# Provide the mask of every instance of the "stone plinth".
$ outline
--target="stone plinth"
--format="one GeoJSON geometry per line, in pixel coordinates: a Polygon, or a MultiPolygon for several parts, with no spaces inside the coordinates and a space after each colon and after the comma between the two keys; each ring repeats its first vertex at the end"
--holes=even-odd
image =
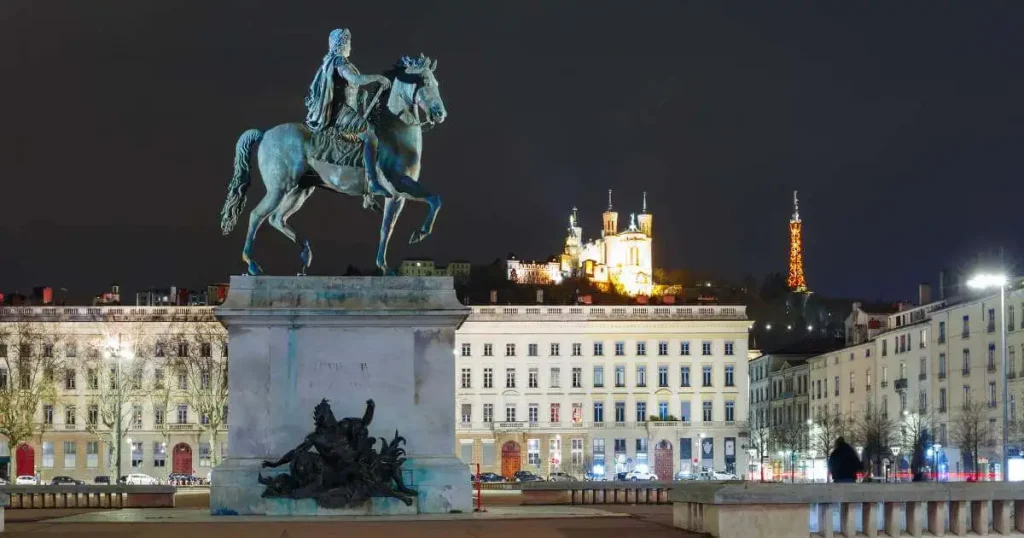
{"type": "Polygon", "coordinates": [[[457,301],[451,277],[262,277],[232,276],[228,299],[215,313],[229,331],[229,422],[228,457],[212,472],[211,513],[220,514],[311,513],[306,505],[271,505],[260,497],[264,487],[256,482],[262,460],[277,459],[300,443],[313,429],[312,411],[322,398],[328,399],[337,418],[362,416],[367,399],[375,399],[376,407],[369,435],[390,438],[397,432],[407,439],[408,462],[403,466],[406,484],[420,493],[415,506],[419,514],[471,510],[471,486],[466,465],[455,457],[455,371],[454,354],[455,333],[470,311],[457,301]]]}

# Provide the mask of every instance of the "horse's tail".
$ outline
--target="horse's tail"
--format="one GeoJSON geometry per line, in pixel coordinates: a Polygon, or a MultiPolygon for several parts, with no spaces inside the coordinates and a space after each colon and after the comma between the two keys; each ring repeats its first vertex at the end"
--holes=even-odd
{"type": "Polygon", "coordinates": [[[257,129],[251,129],[246,131],[240,136],[236,145],[234,163],[234,172],[228,190],[223,208],[221,212],[221,227],[223,235],[228,235],[235,227],[239,216],[246,203],[246,192],[251,184],[250,163],[250,152],[252,145],[259,142],[263,137],[263,132],[257,129]]]}

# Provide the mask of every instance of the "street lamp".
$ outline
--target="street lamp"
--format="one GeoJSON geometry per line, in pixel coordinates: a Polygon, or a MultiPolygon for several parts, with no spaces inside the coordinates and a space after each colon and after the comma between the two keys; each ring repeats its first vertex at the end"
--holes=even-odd
{"type": "Polygon", "coordinates": [[[1003,413],[1002,436],[1002,481],[1008,481],[1008,475],[1006,471],[1008,451],[1008,399],[1007,356],[1005,309],[1005,290],[1007,282],[1006,276],[1001,274],[979,274],[967,281],[967,285],[974,289],[990,289],[998,286],[1000,294],[1000,313],[999,318],[1001,338],[1001,357],[1003,384],[1003,413]]]}
{"type": "Polygon", "coordinates": [[[938,482],[940,479],[939,467],[938,465],[939,451],[942,445],[935,442],[932,447],[933,453],[933,457],[935,477],[935,481],[938,482]]]}
{"type": "Polygon", "coordinates": [[[114,482],[116,485],[120,479],[122,470],[122,423],[123,418],[122,403],[123,398],[122,394],[121,363],[123,359],[131,360],[133,358],[130,350],[123,352],[121,345],[121,336],[119,333],[116,339],[112,337],[108,338],[106,342],[106,346],[109,356],[115,360],[116,391],[117,390],[115,443],[116,445],[116,476],[114,482]]]}

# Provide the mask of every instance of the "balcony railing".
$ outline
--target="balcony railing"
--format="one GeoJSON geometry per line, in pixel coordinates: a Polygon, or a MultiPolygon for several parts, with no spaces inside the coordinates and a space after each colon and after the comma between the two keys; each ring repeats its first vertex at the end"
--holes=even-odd
{"type": "Polygon", "coordinates": [[[721,320],[746,320],[745,306],[633,306],[623,307],[601,306],[478,306],[473,308],[469,321],[479,320],[484,321],[491,319],[533,319],[557,321],[637,319],[656,320],[694,320],[698,319],[721,320]]]}
{"type": "Polygon", "coordinates": [[[185,431],[193,429],[195,425],[190,423],[172,423],[168,425],[169,429],[173,431],[185,431]]]}
{"type": "Polygon", "coordinates": [[[76,307],[15,306],[0,308],[0,319],[7,321],[21,320],[50,321],[135,321],[178,320],[215,321],[213,314],[214,307],[206,306],[142,307],[110,306],[76,307]]]}
{"type": "Polygon", "coordinates": [[[886,380],[884,380],[880,382],[880,387],[884,389],[885,388],[888,386],[888,381],[886,380]]]}
{"type": "Polygon", "coordinates": [[[927,378],[927,374],[925,373],[919,373],[918,379],[921,380],[926,380],[927,378]]]}
{"type": "Polygon", "coordinates": [[[906,390],[908,386],[908,380],[905,378],[894,379],[894,383],[893,385],[895,390],[898,391],[906,390]]]}
{"type": "Polygon", "coordinates": [[[961,373],[962,371],[962,376],[966,376],[965,377],[970,375],[970,368],[962,368],[961,373]]]}
{"type": "Polygon", "coordinates": [[[77,425],[75,424],[64,424],[64,429],[67,430],[74,430],[78,429],[77,425]]]}
{"type": "MultiPolygon", "coordinates": [[[[745,421],[707,421],[654,420],[650,421],[626,422],[522,422],[518,421],[492,422],[459,422],[457,429],[462,430],[487,430],[511,432],[540,431],[547,431],[563,429],[606,428],[650,428],[667,429],[671,428],[682,429],[696,428],[733,427],[745,428],[747,424],[745,421]]],[[[177,424],[172,424],[172,429],[177,424]]]]}

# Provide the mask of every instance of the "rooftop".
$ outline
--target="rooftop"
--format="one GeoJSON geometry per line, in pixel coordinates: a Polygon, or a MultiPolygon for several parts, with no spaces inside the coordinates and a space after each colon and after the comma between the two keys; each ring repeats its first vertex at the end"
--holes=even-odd
{"type": "Polygon", "coordinates": [[[502,320],[540,320],[563,321],[609,320],[746,320],[746,307],[741,305],[729,306],[593,306],[492,305],[494,306],[474,306],[470,317],[472,321],[502,320]]]}

